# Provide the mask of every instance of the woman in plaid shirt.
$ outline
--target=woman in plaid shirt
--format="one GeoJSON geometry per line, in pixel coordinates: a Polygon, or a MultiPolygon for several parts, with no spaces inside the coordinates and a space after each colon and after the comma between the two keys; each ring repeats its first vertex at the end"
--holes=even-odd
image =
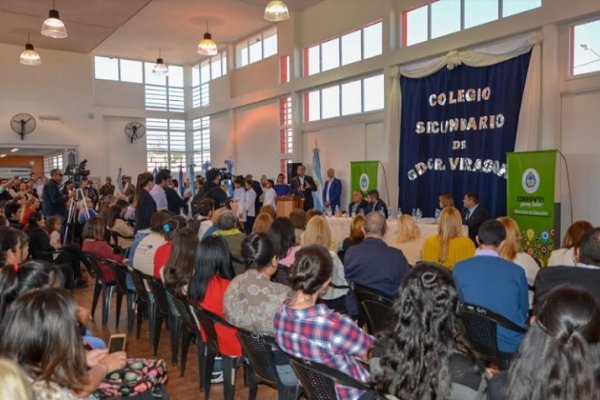
{"type": "MultiPolygon", "coordinates": [[[[316,304],[320,295],[326,292],[331,281],[333,263],[328,250],[318,245],[310,245],[298,251],[294,263],[290,269],[289,284],[293,292],[290,300],[286,300],[280,307],[274,318],[274,329],[277,342],[284,351],[297,357],[305,358],[337,369],[363,382],[367,382],[371,379],[368,370],[361,364],[360,359],[366,360],[367,354],[373,343],[373,337],[365,333],[348,317],[333,311],[323,304],[316,304]]],[[[344,386],[338,385],[336,389],[338,400],[357,400],[365,392],[344,386]]]]}

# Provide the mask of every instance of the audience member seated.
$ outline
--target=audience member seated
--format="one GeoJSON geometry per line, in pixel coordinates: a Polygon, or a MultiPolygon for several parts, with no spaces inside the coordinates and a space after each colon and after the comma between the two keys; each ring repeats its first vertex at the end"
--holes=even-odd
{"type": "Polygon", "coordinates": [[[430,236],[426,238],[423,245],[422,256],[423,261],[435,262],[441,264],[450,269],[452,269],[457,262],[472,257],[475,253],[475,244],[467,237],[463,236],[462,231],[462,221],[459,211],[453,207],[446,207],[441,211],[438,228],[438,234],[430,236]]]}
{"type": "MultiPolygon", "coordinates": [[[[202,237],[198,236],[200,240],[205,237],[212,236],[215,232],[219,230],[217,223],[217,222],[219,218],[224,212],[229,211],[227,208],[223,207],[215,210],[211,213],[211,225],[204,231],[204,235],[202,237]]],[[[199,236],[202,229],[202,225],[201,228],[199,232],[199,236]]]]}
{"type": "Polygon", "coordinates": [[[311,220],[310,219],[316,216],[323,216],[323,212],[319,210],[315,209],[311,209],[307,211],[306,212],[306,221],[307,223],[311,220]]]}
{"type": "MultiPolygon", "coordinates": [[[[480,246],[475,256],[456,264],[453,274],[460,301],[486,308],[510,320],[519,326],[526,327],[526,323],[529,309],[528,298],[528,286],[524,270],[516,264],[500,257],[499,252],[505,243],[506,231],[504,227],[498,220],[487,220],[481,224],[477,238],[480,246]]],[[[513,353],[517,351],[523,337],[523,334],[498,326],[497,333],[498,349],[504,353],[513,353]]]]}
{"type": "Polygon", "coordinates": [[[519,399],[584,399],[597,400],[600,393],[600,382],[597,377],[600,370],[599,344],[600,334],[600,310],[598,304],[589,293],[572,288],[563,287],[551,291],[544,299],[538,313],[522,343],[518,353],[508,372],[504,371],[495,377],[491,383],[489,393],[490,400],[519,399]]]}
{"type": "MultiPolygon", "coordinates": [[[[383,240],[386,229],[386,221],[380,213],[370,213],[366,217],[364,230],[367,237],[360,244],[350,247],[346,253],[344,262],[345,276],[347,280],[381,293],[390,298],[394,298],[401,283],[410,268],[406,259],[400,250],[390,247],[383,240]]],[[[358,306],[352,291],[348,296],[348,312],[353,316],[358,316],[358,306]]]]}
{"type": "MultiPolygon", "coordinates": [[[[367,354],[373,343],[373,338],[367,334],[348,317],[331,310],[324,304],[317,304],[319,296],[326,292],[330,283],[333,266],[328,250],[318,245],[312,245],[298,251],[294,264],[290,271],[289,282],[292,292],[291,299],[284,302],[275,315],[274,324],[275,337],[282,350],[294,356],[308,359],[339,370],[362,382],[370,382],[369,370],[360,362],[366,360],[367,354]]],[[[362,396],[362,391],[336,384],[337,398],[343,400],[355,400],[362,396]]]]}
{"type": "Polygon", "coordinates": [[[397,325],[377,340],[371,353],[370,365],[375,387],[379,394],[389,400],[406,399],[427,399],[472,400],[485,398],[486,381],[484,366],[477,364],[475,356],[463,336],[464,328],[457,313],[458,299],[451,273],[442,266],[432,263],[420,263],[408,273],[401,286],[394,307],[397,325]]]}
{"type": "Polygon", "coordinates": [[[48,233],[43,215],[39,213],[35,213],[30,216],[28,225],[26,231],[30,238],[29,248],[29,252],[33,258],[70,266],[70,271],[64,271],[62,272],[74,277],[74,285],[76,288],[87,287],[87,283],[81,279],[81,267],[80,263],[84,263],[90,271],[91,267],[78,244],[60,246],[60,252],[55,252],[56,249],[51,245],[49,232],[48,233]]]}
{"type": "Polygon", "coordinates": [[[190,229],[186,227],[180,229],[175,232],[171,247],[170,253],[164,268],[162,269],[161,278],[167,290],[174,295],[183,298],[188,296],[188,286],[194,274],[194,265],[196,250],[198,247],[199,241],[197,235],[190,229]]]}
{"type": "Polygon", "coordinates": [[[243,273],[245,269],[241,254],[241,242],[245,239],[246,235],[237,228],[237,219],[231,210],[227,210],[219,216],[217,222],[218,230],[212,234],[214,235],[223,237],[227,243],[232,261],[234,270],[236,275],[243,273]]]}
{"type": "Polygon", "coordinates": [[[134,233],[134,229],[124,221],[124,215],[125,209],[117,205],[113,205],[115,206],[110,207],[107,214],[106,226],[109,230],[118,234],[118,243],[119,247],[126,249],[131,247],[133,241],[134,233]]]}
{"type": "Polygon", "coordinates": [[[390,246],[394,247],[402,251],[406,258],[409,264],[413,266],[422,259],[422,252],[424,239],[416,222],[412,216],[407,214],[404,214],[398,217],[398,229],[396,234],[391,241],[390,246]]]}
{"type": "Polygon", "coordinates": [[[180,229],[186,226],[187,222],[184,216],[178,215],[172,215],[163,225],[163,235],[165,242],[157,248],[153,258],[153,271],[152,275],[158,279],[162,279],[162,271],[169,257],[171,251],[174,234],[180,229]]]}
{"type": "Polygon", "coordinates": [[[336,246],[331,239],[331,232],[328,224],[326,220],[323,216],[318,216],[312,218],[308,223],[304,232],[303,237],[302,246],[305,247],[312,245],[319,245],[329,250],[333,263],[333,268],[330,285],[326,292],[321,295],[321,301],[331,309],[340,313],[347,313],[346,300],[346,295],[349,289],[349,285],[344,274],[344,266],[334,250],[336,246]]]}
{"type": "Polygon", "coordinates": [[[260,213],[256,218],[253,227],[253,233],[267,233],[273,221],[273,219],[270,214],[266,213],[260,213]]]}
{"type": "Polygon", "coordinates": [[[277,263],[272,242],[265,233],[259,233],[247,237],[242,243],[242,254],[247,270],[233,279],[226,290],[224,300],[224,313],[228,322],[237,327],[254,332],[258,332],[273,336],[273,319],[278,308],[289,296],[289,288],[279,283],[271,282],[271,278],[277,270],[277,263]]]}
{"type": "Polygon", "coordinates": [[[301,248],[296,243],[294,228],[294,226],[289,218],[281,217],[277,217],[273,222],[269,230],[268,234],[273,244],[278,263],[278,269],[274,279],[274,281],[284,284],[288,283],[289,270],[295,259],[295,253],[301,248]]]}
{"type": "Polygon", "coordinates": [[[353,201],[349,204],[348,209],[348,216],[351,217],[356,215],[365,213],[368,205],[367,201],[364,198],[364,193],[360,190],[353,190],[353,201]]]}
{"type": "Polygon", "coordinates": [[[21,226],[27,226],[29,218],[32,214],[38,212],[40,209],[41,205],[39,200],[35,197],[30,197],[32,198],[28,199],[23,210],[23,212],[20,221],[21,226]]]}
{"type": "Polygon", "coordinates": [[[84,398],[93,393],[107,374],[126,366],[126,355],[123,351],[107,354],[105,350],[93,350],[86,353],[77,330],[76,315],[77,311],[76,304],[68,293],[60,289],[42,289],[26,293],[11,304],[0,326],[0,356],[15,360],[26,374],[36,399],[61,399],[66,400],[84,398]]]}
{"type": "Polygon", "coordinates": [[[15,230],[17,234],[19,240],[20,246],[20,260],[18,260],[18,264],[21,265],[21,263],[29,259],[29,237],[26,232],[20,229],[19,230],[15,230]]]}
{"type": "Polygon", "coordinates": [[[200,222],[200,226],[198,232],[198,237],[200,241],[204,237],[206,232],[213,224],[211,217],[214,209],[214,201],[208,198],[204,198],[197,203],[197,206],[192,205],[193,210],[195,208],[196,215],[193,217],[200,222]]]}
{"type": "Polygon", "coordinates": [[[30,388],[30,384],[21,368],[11,360],[2,358],[0,361],[0,398],[14,400],[33,400],[33,395],[30,388]]]}
{"type": "Polygon", "coordinates": [[[84,226],[83,235],[84,241],[82,246],[82,250],[99,258],[99,266],[102,270],[104,277],[107,282],[114,282],[114,277],[113,272],[109,266],[103,262],[103,259],[111,260],[120,263],[124,263],[124,256],[117,254],[115,254],[111,246],[104,240],[105,234],[105,223],[98,217],[93,217],[88,220],[84,226]]]}
{"type": "Polygon", "coordinates": [[[166,242],[164,235],[164,225],[170,218],[168,213],[163,211],[159,211],[152,215],[150,233],[142,239],[136,247],[133,256],[130,251],[130,261],[133,268],[142,272],[148,275],[153,275],[154,265],[154,256],[158,248],[159,247],[166,242]]]}
{"type": "Polygon", "coordinates": [[[22,259],[21,254],[22,247],[17,229],[5,227],[0,227],[0,244],[2,252],[0,255],[0,266],[8,266],[17,270],[22,259]]]}
{"type": "Polygon", "coordinates": [[[10,226],[17,229],[22,228],[20,221],[19,215],[19,211],[21,207],[18,203],[14,202],[9,202],[5,207],[4,212],[9,222],[10,226]]]}
{"type": "Polygon", "coordinates": [[[380,195],[378,190],[374,189],[367,193],[368,204],[365,210],[366,214],[373,212],[377,212],[382,214],[386,220],[388,217],[388,211],[387,206],[384,201],[380,199],[380,195]]]}
{"type": "Polygon", "coordinates": [[[488,219],[488,213],[479,203],[479,194],[476,192],[468,192],[463,199],[463,205],[464,207],[461,214],[463,224],[468,226],[468,232],[469,236],[474,243],[477,244],[475,238],[478,233],[479,227],[484,221],[488,219]]]}
{"type": "Polygon", "coordinates": [[[453,196],[450,194],[443,194],[438,197],[440,210],[442,210],[447,207],[455,207],[453,196]]]}
{"type": "Polygon", "coordinates": [[[341,248],[338,254],[340,255],[340,259],[344,261],[345,254],[350,247],[357,245],[361,243],[365,237],[364,227],[365,221],[365,217],[361,214],[356,214],[353,218],[350,224],[350,229],[349,236],[343,240],[341,248]]]}
{"type": "Polygon", "coordinates": [[[300,208],[296,208],[291,211],[289,218],[292,222],[294,229],[296,239],[296,243],[300,243],[301,239],[301,235],[304,230],[306,226],[307,221],[306,212],[300,208]]]}
{"type": "Polygon", "coordinates": [[[496,220],[502,223],[506,230],[506,238],[504,246],[501,248],[499,253],[501,257],[516,264],[522,268],[525,272],[529,288],[529,306],[532,310],[534,294],[533,288],[535,283],[535,279],[541,267],[528,253],[521,251],[521,240],[522,240],[519,227],[516,221],[509,217],[501,217],[496,220]]]}
{"type": "Polygon", "coordinates": [[[77,209],[79,214],[79,218],[78,220],[80,224],[84,225],[89,218],[97,216],[96,212],[93,208],[93,201],[87,197],[77,202],[77,209]]]}
{"type": "MultiPolygon", "coordinates": [[[[226,241],[220,236],[211,236],[203,239],[198,247],[196,254],[194,275],[189,285],[190,296],[203,308],[224,319],[224,296],[234,274],[231,264],[229,251],[226,241]]],[[[236,335],[236,330],[216,323],[215,329],[218,336],[219,348],[222,354],[232,357],[238,357],[242,355],[241,345],[236,335]]]]}
{"type": "Polygon", "coordinates": [[[552,289],[561,285],[567,285],[586,290],[591,293],[600,304],[600,228],[594,228],[588,231],[580,238],[575,256],[577,261],[575,267],[561,267],[543,268],[538,274],[535,283],[535,308],[539,307],[545,295],[552,289]]]}
{"type": "Polygon", "coordinates": [[[593,228],[592,224],[587,221],[581,221],[581,220],[573,223],[568,229],[562,243],[562,248],[557,249],[552,251],[548,262],[548,266],[574,266],[576,262],[575,250],[580,239],[585,233],[593,228]]]}
{"type": "Polygon", "coordinates": [[[269,214],[274,220],[277,217],[276,212],[276,210],[274,206],[269,204],[264,204],[260,209],[259,214],[261,213],[265,213],[269,214]]]}

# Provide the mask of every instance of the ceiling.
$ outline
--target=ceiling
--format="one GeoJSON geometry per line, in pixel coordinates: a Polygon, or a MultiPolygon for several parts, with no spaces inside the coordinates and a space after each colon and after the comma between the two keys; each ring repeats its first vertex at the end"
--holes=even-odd
{"type": "MultiPolygon", "coordinates": [[[[31,32],[31,42],[39,49],[52,49],[136,59],[151,60],[157,57],[159,47],[166,62],[176,64],[191,64],[200,58],[196,53],[196,47],[206,30],[207,20],[214,39],[220,47],[233,42],[273,24],[263,18],[264,9],[269,0],[56,0],[56,8],[66,26],[69,37],[65,39],[54,39],[45,37],[40,34],[42,23],[52,5],[51,0],[0,0],[0,43],[24,45],[28,32],[31,32]]],[[[290,12],[301,11],[324,0],[285,0],[290,12]]]]}

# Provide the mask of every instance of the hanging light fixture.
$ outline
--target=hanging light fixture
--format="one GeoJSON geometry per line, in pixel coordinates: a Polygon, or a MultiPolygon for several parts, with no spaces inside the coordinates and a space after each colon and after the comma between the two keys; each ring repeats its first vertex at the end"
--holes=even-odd
{"type": "Polygon", "coordinates": [[[208,21],[207,24],[207,31],[204,35],[203,39],[199,43],[197,49],[198,54],[206,56],[212,56],[217,55],[218,51],[216,43],[213,40],[208,28],[208,21]]]}
{"type": "Polygon", "coordinates": [[[30,42],[30,36],[28,32],[28,37],[27,42],[25,46],[25,50],[21,53],[20,58],[20,63],[26,65],[32,66],[36,66],[41,65],[41,59],[39,55],[35,50],[33,45],[30,42]]]}
{"type": "Polygon", "coordinates": [[[168,73],[168,68],[165,64],[163,59],[161,56],[161,50],[159,47],[159,55],[153,68],[152,73],[157,76],[162,77],[167,75],[168,73]]]}
{"type": "Polygon", "coordinates": [[[290,18],[289,12],[286,4],[281,0],[273,0],[268,3],[265,9],[264,18],[266,20],[274,22],[284,21],[290,18]]]}
{"type": "Polygon", "coordinates": [[[53,8],[49,10],[49,16],[44,22],[42,27],[41,34],[48,37],[61,39],[67,37],[66,29],[64,23],[60,19],[58,10],[55,9],[55,0],[53,0],[53,8]]]}

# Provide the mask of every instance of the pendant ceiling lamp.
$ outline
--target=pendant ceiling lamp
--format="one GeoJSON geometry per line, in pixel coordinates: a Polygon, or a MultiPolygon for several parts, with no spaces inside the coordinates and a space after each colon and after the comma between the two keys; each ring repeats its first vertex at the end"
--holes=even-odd
{"type": "Polygon", "coordinates": [[[22,64],[30,66],[37,66],[41,65],[41,59],[39,55],[35,50],[33,45],[30,42],[30,36],[28,32],[28,37],[27,42],[25,46],[25,50],[21,53],[19,61],[22,64]]]}
{"type": "Polygon", "coordinates": [[[64,23],[60,19],[58,10],[55,9],[55,1],[53,0],[53,8],[49,10],[49,16],[44,22],[42,27],[41,34],[48,37],[61,39],[67,37],[67,32],[64,23]]]}
{"type": "Polygon", "coordinates": [[[208,28],[208,21],[207,24],[207,31],[204,35],[203,39],[199,43],[197,49],[198,54],[205,56],[212,56],[217,55],[218,51],[216,43],[213,40],[208,28]]]}
{"type": "Polygon", "coordinates": [[[168,73],[168,68],[165,64],[163,59],[161,56],[161,51],[159,48],[159,55],[153,68],[152,73],[160,77],[166,76],[168,73]]]}
{"type": "Polygon", "coordinates": [[[265,9],[264,18],[269,21],[276,22],[282,21],[286,20],[290,18],[289,12],[286,4],[281,0],[273,0],[268,3],[265,9]]]}

